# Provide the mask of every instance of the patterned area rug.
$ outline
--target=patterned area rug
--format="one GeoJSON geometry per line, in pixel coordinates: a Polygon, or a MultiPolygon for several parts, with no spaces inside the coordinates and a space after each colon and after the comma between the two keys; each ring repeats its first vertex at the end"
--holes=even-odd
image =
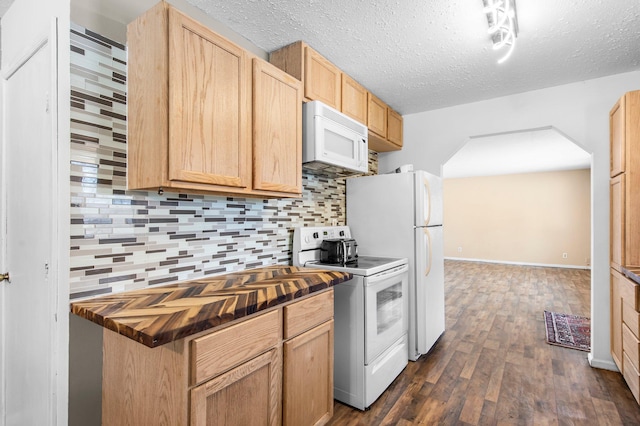
{"type": "Polygon", "coordinates": [[[573,349],[585,351],[590,351],[590,319],[585,317],[573,315],[544,311],[544,315],[546,327],[546,337],[547,343],[573,349]]]}

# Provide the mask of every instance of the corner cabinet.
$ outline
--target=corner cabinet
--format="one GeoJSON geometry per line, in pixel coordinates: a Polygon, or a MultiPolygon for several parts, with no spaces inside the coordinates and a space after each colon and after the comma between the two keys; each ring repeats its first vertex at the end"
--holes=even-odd
{"type": "Polygon", "coordinates": [[[263,313],[254,315],[219,328],[166,344],[156,348],[150,348],[110,330],[104,330],[103,396],[102,419],[103,425],[225,425],[323,425],[333,416],[333,288],[263,313]]]}
{"type": "Polygon", "coordinates": [[[301,125],[294,119],[301,116],[301,84],[208,28],[178,11],[163,1],[128,25],[129,89],[128,188],[257,196],[301,196],[301,125]],[[270,106],[262,114],[253,113],[264,106],[268,101],[270,106]],[[274,80],[267,82],[263,76],[268,74],[274,80]]]}

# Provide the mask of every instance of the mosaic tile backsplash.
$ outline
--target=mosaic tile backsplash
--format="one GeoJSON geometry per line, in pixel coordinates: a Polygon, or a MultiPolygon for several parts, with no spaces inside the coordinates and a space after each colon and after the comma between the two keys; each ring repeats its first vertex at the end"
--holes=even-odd
{"type": "MultiPolygon", "coordinates": [[[[150,285],[187,280],[209,275],[268,265],[291,263],[291,238],[294,227],[345,223],[345,179],[303,172],[303,196],[298,199],[261,199],[164,193],[160,195],[150,192],[126,191],[126,143],[127,55],[125,46],[77,25],[71,24],[71,228],[70,251],[71,256],[70,285],[71,299],[140,288],[150,285]]],[[[369,160],[370,173],[377,174],[377,153],[370,151],[369,160]]]]}

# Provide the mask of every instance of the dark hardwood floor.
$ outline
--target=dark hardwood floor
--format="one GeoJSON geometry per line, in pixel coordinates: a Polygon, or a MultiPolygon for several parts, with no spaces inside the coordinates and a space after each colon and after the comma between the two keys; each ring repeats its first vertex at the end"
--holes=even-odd
{"type": "Polygon", "coordinates": [[[363,412],[336,402],[332,425],[501,425],[579,424],[584,425],[640,425],[640,409],[619,373],[592,368],[588,364],[586,352],[549,345],[545,342],[544,310],[590,316],[590,272],[583,270],[503,265],[474,262],[446,261],[446,331],[429,354],[409,364],[387,390],[368,410],[363,412]]]}

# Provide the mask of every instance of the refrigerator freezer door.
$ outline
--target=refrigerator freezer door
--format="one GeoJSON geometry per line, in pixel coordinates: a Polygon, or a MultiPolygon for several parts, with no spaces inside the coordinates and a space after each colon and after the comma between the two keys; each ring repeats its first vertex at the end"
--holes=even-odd
{"type": "Polygon", "coordinates": [[[364,255],[413,258],[412,238],[415,212],[413,174],[404,173],[351,178],[346,179],[347,224],[350,228],[352,237],[358,242],[358,254],[364,255]]]}
{"type": "Polygon", "coordinates": [[[443,221],[442,204],[442,181],[440,177],[431,174],[423,171],[418,171],[414,173],[415,180],[414,187],[416,192],[415,196],[416,202],[416,211],[415,226],[435,226],[442,225],[443,221]]]}
{"type": "Polygon", "coordinates": [[[415,341],[418,354],[426,354],[445,330],[444,270],[444,261],[442,233],[442,226],[434,226],[432,227],[415,228],[416,250],[415,273],[416,296],[414,301],[415,305],[415,341]]]}

